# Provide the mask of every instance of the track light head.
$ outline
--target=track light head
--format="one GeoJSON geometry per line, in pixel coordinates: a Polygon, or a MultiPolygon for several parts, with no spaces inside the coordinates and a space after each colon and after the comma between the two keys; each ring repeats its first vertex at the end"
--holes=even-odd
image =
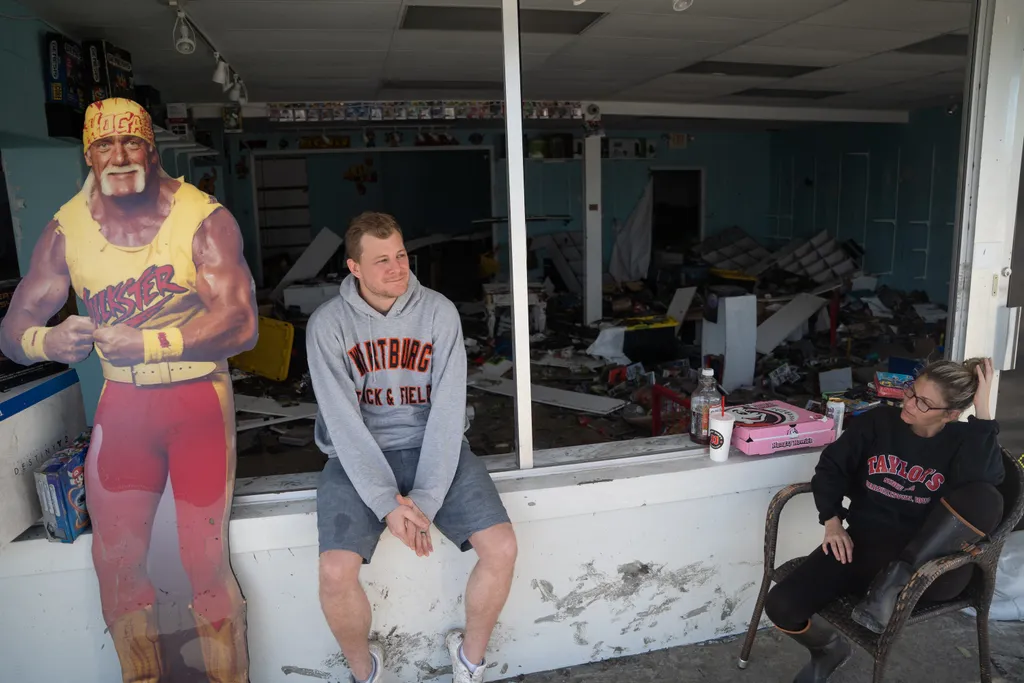
{"type": "Polygon", "coordinates": [[[216,66],[212,78],[213,82],[221,85],[224,90],[228,89],[232,82],[230,65],[220,57],[219,53],[215,53],[216,66]]]}
{"type": "Polygon", "coordinates": [[[177,13],[177,18],[174,27],[173,36],[175,48],[180,54],[189,55],[194,54],[196,47],[196,39],[195,32],[183,11],[179,9],[177,13]]]}

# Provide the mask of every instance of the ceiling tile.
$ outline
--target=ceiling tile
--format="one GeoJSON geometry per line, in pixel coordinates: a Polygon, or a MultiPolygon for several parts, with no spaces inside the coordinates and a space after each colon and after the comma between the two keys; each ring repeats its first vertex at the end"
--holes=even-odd
{"type": "Polygon", "coordinates": [[[294,78],[354,78],[379,77],[383,72],[387,53],[360,53],[358,59],[353,59],[346,53],[330,53],[335,56],[345,56],[345,60],[325,61],[322,54],[316,55],[306,52],[284,53],[273,53],[275,59],[268,59],[266,54],[255,54],[252,58],[236,59],[231,63],[245,79],[277,80],[279,84],[289,82],[294,78]]]}
{"type": "Polygon", "coordinates": [[[44,18],[65,29],[72,26],[93,27],[119,27],[128,28],[165,26],[168,37],[175,23],[175,12],[166,5],[153,2],[126,2],[122,0],[91,0],[84,2],[73,0],[31,0],[26,4],[29,11],[33,14],[44,18]]]}
{"type": "Polygon", "coordinates": [[[875,69],[861,68],[855,63],[825,69],[791,79],[786,80],[783,87],[837,90],[847,92],[912,80],[923,76],[919,70],[890,69],[875,69]]]}
{"type": "Polygon", "coordinates": [[[899,48],[900,52],[915,54],[954,56],[966,57],[970,49],[970,37],[964,34],[951,33],[937,36],[899,48]]]}
{"type": "MultiPolygon", "coordinates": [[[[451,7],[415,3],[407,5],[401,17],[400,30],[489,31],[493,33],[500,33],[502,25],[501,9],[494,7],[451,7]]],[[[545,11],[532,9],[520,8],[518,17],[520,31],[524,33],[539,33],[577,35],[583,32],[604,14],[588,10],[574,12],[565,10],[556,4],[545,11]]]]}
{"type": "Polygon", "coordinates": [[[752,41],[756,45],[864,52],[871,54],[891,50],[929,38],[931,34],[921,33],[824,26],[815,26],[801,23],[794,24],[752,41]]]}
{"type": "Polygon", "coordinates": [[[732,62],[712,60],[705,60],[677,70],[681,74],[699,74],[717,76],[729,76],[771,78],[790,78],[817,70],[819,67],[739,62],[732,62]]]}
{"type": "Polygon", "coordinates": [[[923,74],[938,73],[966,67],[967,61],[966,57],[953,56],[926,55],[898,52],[887,52],[868,57],[853,63],[858,67],[877,69],[887,69],[918,70],[923,74]]]}
{"type": "MultiPolygon", "coordinates": [[[[501,52],[470,52],[436,51],[429,53],[413,51],[393,51],[387,56],[387,76],[406,78],[400,73],[417,72],[433,72],[432,79],[450,80],[454,78],[464,79],[466,73],[481,70],[497,72],[500,80],[504,65],[501,52]]],[[[522,54],[521,57],[523,70],[536,69],[546,62],[547,55],[522,54]]]]}
{"type": "Polygon", "coordinates": [[[698,17],[717,17],[735,19],[746,19],[781,22],[791,22],[800,20],[839,4],[843,0],[696,0],[690,8],[682,12],[674,12],[671,0],[627,0],[620,4],[614,13],[626,11],[636,13],[669,14],[698,17]]]}
{"type": "Polygon", "coordinates": [[[669,72],[705,58],[730,46],[726,43],[606,37],[584,35],[550,58],[549,64],[554,68],[589,70],[599,69],[620,70],[640,70],[648,72],[669,72]]]}
{"type": "Polygon", "coordinates": [[[785,22],[752,21],[701,16],[675,12],[669,15],[614,13],[600,21],[586,32],[587,36],[605,36],[683,40],[693,39],[708,42],[741,42],[773,31],[785,25],[785,22]]]}
{"type": "Polygon", "coordinates": [[[712,97],[736,92],[777,82],[777,79],[756,78],[752,77],[718,76],[687,74],[670,74],[633,87],[628,91],[644,99],[661,91],[667,95],[679,95],[688,94],[712,97]]]}
{"type": "Polygon", "coordinates": [[[829,50],[818,50],[812,49],[748,44],[739,46],[712,57],[716,61],[741,62],[826,67],[856,60],[868,56],[865,52],[829,50]]]}
{"type": "Polygon", "coordinates": [[[348,31],[333,29],[302,29],[300,30],[228,30],[221,33],[216,38],[210,37],[229,61],[237,54],[283,51],[361,52],[368,51],[387,51],[390,43],[391,31],[348,31]]]}
{"type": "Polygon", "coordinates": [[[216,41],[218,32],[229,29],[336,29],[349,31],[362,30],[392,30],[397,24],[401,5],[397,2],[360,2],[356,3],[312,2],[305,0],[290,0],[286,2],[255,2],[250,0],[239,2],[194,2],[187,5],[188,14],[195,18],[197,24],[216,41]]]}
{"type": "Polygon", "coordinates": [[[848,0],[840,5],[806,19],[803,23],[814,25],[850,27],[872,29],[901,30],[928,33],[944,33],[968,26],[970,22],[971,6],[967,4],[921,0],[848,0]]]}
{"type": "MultiPolygon", "coordinates": [[[[491,32],[443,31],[417,30],[415,31],[395,31],[390,44],[392,50],[411,51],[416,50],[429,51],[433,50],[487,52],[495,51],[500,53],[503,49],[501,41],[491,32]]],[[[551,34],[523,34],[521,38],[521,51],[536,53],[551,53],[564,47],[574,40],[574,36],[551,34]]]]}
{"type": "Polygon", "coordinates": [[[819,107],[830,100],[809,100],[801,98],[762,97],[748,96],[733,94],[714,99],[713,104],[743,105],[750,106],[783,107],[819,107]]]}
{"type": "Polygon", "coordinates": [[[427,56],[412,52],[395,52],[388,56],[384,71],[386,77],[391,79],[412,80],[429,78],[433,80],[443,79],[478,80],[501,79],[503,72],[500,60],[493,59],[490,55],[455,52],[437,52],[427,56]]]}

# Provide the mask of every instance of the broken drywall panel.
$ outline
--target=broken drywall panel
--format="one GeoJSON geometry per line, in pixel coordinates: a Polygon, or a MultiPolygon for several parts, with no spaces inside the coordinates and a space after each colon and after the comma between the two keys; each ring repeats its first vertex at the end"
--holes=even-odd
{"type": "Polygon", "coordinates": [[[820,392],[826,394],[840,393],[852,388],[853,382],[852,369],[849,367],[820,372],[818,377],[820,392]]]}
{"type": "Polygon", "coordinates": [[[860,300],[867,305],[873,316],[880,318],[893,318],[893,313],[878,297],[864,297],[860,300]]]}
{"type": "Polygon", "coordinates": [[[604,360],[597,358],[592,358],[579,355],[574,355],[566,357],[561,357],[550,353],[541,358],[532,360],[533,364],[542,366],[562,368],[572,370],[587,370],[592,371],[597,370],[603,367],[607,364],[604,360]]]}
{"type": "MultiPolygon", "coordinates": [[[[532,384],[531,389],[531,400],[536,402],[577,411],[602,415],[607,415],[623,407],[626,402],[622,400],[558,389],[532,384]]],[[[469,380],[468,385],[486,392],[511,397],[515,396],[515,384],[512,380],[490,378],[479,375],[469,380]]]]}
{"type": "Polygon", "coordinates": [[[677,288],[666,313],[669,317],[677,321],[676,330],[678,332],[692,303],[693,298],[697,288],[695,287],[677,288]]]}
{"type": "Polygon", "coordinates": [[[850,290],[854,292],[861,291],[876,291],[878,284],[878,278],[873,276],[861,276],[852,278],[850,290]]]}
{"type": "Polygon", "coordinates": [[[597,338],[586,351],[588,355],[603,359],[609,363],[619,365],[628,365],[632,362],[624,353],[624,341],[626,328],[621,326],[602,329],[597,338]]]}
{"type": "Polygon", "coordinates": [[[572,261],[566,253],[565,245],[561,244],[551,235],[543,235],[532,240],[532,246],[533,250],[542,249],[551,260],[563,282],[570,292],[579,293],[583,290],[580,283],[580,277],[574,269],[572,261]]]}
{"type": "Polygon", "coordinates": [[[782,341],[828,302],[824,299],[806,294],[800,294],[772,316],[758,326],[756,332],[756,349],[758,353],[767,354],[777,347],[782,341]]]}
{"type": "Polygon", "coordinates": [[[947,311],[932,303],[925,303],[921,304],[913,304],[914,311],[927,323],[936,323],[947,318],[947,311]]]}
{"type": "Polygon", "coordinates": [[[507,373],[513,366],[513,362],[506,358],[495,356],[490,359],[481,366],[481,371],[485,376],[497,378],[501,377],[507,373]]]}
{"type": "Polygon", "coordinates": [[[296,419],[307,418],[315,418],[317,411],[317,403],[299,403],[288,406],[283,406],[274,399],[266,397],[258,397],[236,394],[234,398],[236,412],[242,412],[284,417],[296,419]]]}
{"type": "Polygon", "coordinates": [[[276,299],[281,295],[285,287],[294,282],[315,278],[343,243],[343,238],[333,231],[324,227],[300,256],[271,293],[271,298],[276,299]]]}
{"type": "Polygon", "coordinates": [[[719,299],[718,322],[703,321],[701,334],[702,356],[716,355],[724,357],[721,387],[725,392],[730,392],[740,387],[752,385],[755,371],[756,357],[754,342],[757,328],[757,298],[753,295],[726,297],[719,299]]]}
{"type": "Polygon", "coordinates": [[[263,417],[246,420],[236,421],[236,432],[246,431],[247,430],[290,422],[305,419],[315,419],[315,414],[311,416],[281,416],[263,415],[263,417]]]}

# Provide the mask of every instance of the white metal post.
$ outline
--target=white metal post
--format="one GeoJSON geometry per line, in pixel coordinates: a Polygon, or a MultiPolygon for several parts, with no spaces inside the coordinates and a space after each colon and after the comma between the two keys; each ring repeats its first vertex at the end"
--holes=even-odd
{"type": "Polygon", "coordinates": [[[587,136],[583,148],[585,221],[584,230],[584,296],[583,300],[584,324],[590,324],[602,318],[603,248],[603,211],[601,199],[602,187],[601,164],[601,136],[587,136]]]}
{"type": "Polygon", "coordinates": [[[961,224],[950,294],[952,309],[947,345],[952,359],[992,355],[998,369],[1013,366],[1005,360],[1013,354],[1014,329],[1017,311],[1006,308],[1009,270],[1015,224],[1024,131],[1024,95],[1021,88],[1024,69],[1024,3],[1020,0],[979,0],[975,15],[970,85],[965,98],[965,121],[961,152],[962,189],[958,209],[961,224]]]}
{"type": "Polygon", "coordinates": [[[502,0],[502,30],[504,61],[504,76],[509,225],[509,245],[514,365],[516,438],[517,456],[520,469],[533,468],[533,445],[529,313],[528,295],[527,236],[525,197],[525,152],[523,140],[520,38],[518,15],[518,0],[502,0]]]}

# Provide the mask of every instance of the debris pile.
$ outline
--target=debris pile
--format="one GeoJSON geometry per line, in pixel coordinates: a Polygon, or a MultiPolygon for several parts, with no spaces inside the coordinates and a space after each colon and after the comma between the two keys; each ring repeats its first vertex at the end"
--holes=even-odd
{"type": "MultiPolygon", "coordinates": [[[[697,388],[699,369],[710,366],[729,407],[773,399],[824,414],[827,399],[841,400],[849,417],[886,402],[899,402],[905,380],[943,350],[946,310],[921,292],[900,292],[862,274],[862,252],[853,242],[839,243],[825,232],[770,252],[739,228],[729,229],[684,252],[655,252],[648,280],[605,284],[602,294],[605,317],[594,325],[582,325],[581,246],[556,234],[533,242],[529,293],[530,367],[535,449],[687,433],[690,419],[689,396],[697,388]]],[[[336,295],[344,271],[336,254],[341,242],[324,230],[261,303],[261,338],[254,357],[234,362],[239,453],[304,452],[311,458],[322,457],[313,445],[312,424],[317,409],[305,359],[304,329],[315,307],[336,295]]],[[[460,236],[457,249],[437,249],[448,242],[432,238],[408,243],[418,277],[456,302],[462,318],[469,367],[466,435],[477,455],[508,453],[515,449],[514,397],[511,298],[509,284],[501,282],[487,234],[460,236]],[[449,251],[479,259],[477,279],[447,280],[449,251]]]]}

